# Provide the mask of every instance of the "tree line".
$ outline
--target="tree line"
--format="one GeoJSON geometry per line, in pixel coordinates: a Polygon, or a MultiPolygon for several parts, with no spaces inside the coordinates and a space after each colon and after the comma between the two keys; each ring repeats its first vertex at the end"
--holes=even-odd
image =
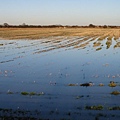
{"type": "Polygon", "coordinates": [[[90,24],[87,26],[71,25],[73,26],[67,25],[28,25],[24,23],[20,25],[10,25],[7,23],[2,24],[4,25],[0,25],[0,28],[120,28],[120,26],[116,26],[106,25],[98,25],[90,24]]]}

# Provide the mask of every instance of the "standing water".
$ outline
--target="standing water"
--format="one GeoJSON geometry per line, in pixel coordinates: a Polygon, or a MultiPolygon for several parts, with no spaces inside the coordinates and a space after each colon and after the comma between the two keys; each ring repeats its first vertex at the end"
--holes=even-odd
{"type": "Polygon", "coordinates": [[[120,119],[120,113],[119,115],[120,107],[120,56],[119,48],[114,48],[114,40],[112,45],[108,49],[105,40],[102,41],[102,45],[97,48],[93,46],[93,42],[97,40],[91,41],[83,47],[82,46],[78,47],[74,47],[74,40],[76,44],[76,42],[82,40],[82,38],[67,38],[62,41],[52,42],[48,39],[34,40],[0,40],[0,119],[14,118],[45,119],[84,119],[86,120],[93,119],[97,120],[98,119],[104,120],[109,119],[115,120],[120,119]]]}

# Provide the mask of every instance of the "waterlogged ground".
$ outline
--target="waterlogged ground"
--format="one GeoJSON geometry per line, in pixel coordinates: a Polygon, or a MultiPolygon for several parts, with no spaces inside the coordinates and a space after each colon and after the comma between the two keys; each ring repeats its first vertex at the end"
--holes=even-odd
{"type": "Polygon", "coordinates": [[[0,40],[0,119],[14,119],[12,118],[20,119],[24,118],[29,119],[69,119],[71,120],[76,119],[87,120],[91,119],[96,120],[104,120],[108,119],[113,120],[120,120],[120,63],[120,51],[119,53],[120,47],[119,43],[120,39],[110,39],[106,38],[102,40],[94,37],[93,38],[81,37],[52,37],[47,39],[33,40],[0,40]],[[92,86],[82,86],[85,85],[84,83],[92,82],[92,86]]]}

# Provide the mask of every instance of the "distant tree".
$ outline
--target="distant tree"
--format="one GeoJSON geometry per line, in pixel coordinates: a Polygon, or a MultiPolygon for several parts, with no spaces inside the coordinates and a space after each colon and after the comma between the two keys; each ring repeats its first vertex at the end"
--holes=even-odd
{"type": "Polygon", "coordinates": [[[8,27],[10,25],[8,23],[4,23],[3,25],[4,27],[8,27]]]}
{"type": "Polygon", "coordinates": [[[109,26],[105,25],[104,24],[103,28],[107,28],[109,26]]]}
{"type": "Polygon", "coordinates": [[[90,27],[94,28],[96,26],[92,24],[89,24],[89,28],[90,27]]]}
{"type": "Polygon", "coordinates": [[[19,26],[24,28],[29,27],[26,23],[24,23],[20,25],[19,26]]]}
{"type": "Polygon", "coordinates": [[[24,24],[23,22],[22,26],[26,26],[25,22],[24,24]]]}

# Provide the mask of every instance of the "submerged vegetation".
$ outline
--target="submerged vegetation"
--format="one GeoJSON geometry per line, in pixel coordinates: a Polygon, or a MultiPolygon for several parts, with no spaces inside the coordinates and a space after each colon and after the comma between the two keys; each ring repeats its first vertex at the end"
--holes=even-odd
{"type": "Polygon", "coordinates": [[[35,92],[21,92],[21,95],[31,95],[29,96],[38,95],[36,96],[44,95],[44,92],[37,93],[35,92]]]}
{"type": "Polygon", "coordinates": [[[107,108],[110,110],[120,110],[120,106],[116,106],[112,107],[107,108]]]}
{"type": "Polygon", "coordinates": [[[77,86],[77,84],[70,83],[70,84],[67,85],[69,86],[77,86]]]}
{"type": "Polygon", "coordinates": [[[29,93],[27,92],[21,92],[22,95],[29,95],[29,93]]]}
{"type": "Polygon", "coordinates": [[[120,93],[119,91],[114,91],[110,93],[113,95],[119,95],[120,93]]]}
{"type": "Polygon", "coordinates": [[[103,110],[103,106],[101,105],[97,105],[99,106],[86,106],[85,109],[90,110],[103,110]]]}
{"type": "Polygon", "coordinates": [[[93,45],[93,47],[97,47],[101,45],[101,43],[99,42],[94,42],[93,45]]]}
{"type": "Polygon", "coordinates": [[[97,48],[96,51],[98,51],[102,49],[101,47],[99,48],[97,48]]]}
{"type": "Polygon", "coordinates": [[[116,87],[117,85],[114,81],[110,81],[109,86],[110,87],[116,87]]]}
{"type": "Polygon", "coordinates": [[[107,47],[108,50],[112,44],[112,40],[110,40],[108,39],[106,43],[107,47]]]}
{"type": "Polygon", "coordinates": [[[115,48],[120,47],[120,42],[117,42],[115,46],[113,47],[115,48]]]}
{"type": "MultiPolygon", "coordinates": [[[[11,119],[20,120],[50,120],[51,115],[52,116],[57,117],[55,116],[59,117],[58,116],[60,117],[60,112],[57,110],[52,110],[48,111],[49,115],[47,116],[45,117],[47,118],[43,117],[42,113],[43,114],[41,110],[35,110],[31,111],[33,110],[18,109],[2,108],[0,108],[0,119],[3,120],[13,120],[11,119]]],[[[115,118],[119,118],[120,116],[116,116],[116,114],[112,114],[112,116],[111,113],[109,114],[111,115],[107,114],[102,114],[105,112],[102,110],[112,111],[115,110],[113,111],[118,111],[120,110],[120,106],[112,106],[112,107],[110,106],[106,107],[102,105],[94,105],[92,106],[85,106],[84,108],[82,107],[77,107],[77,110],[79,110],[79,112],[75,112],[75,113],[72,111],[70,111],[66,112],[66,113],[63,118],[59,119],[62,120],[67,120],[68,116],[71,117],[74,113],[74,115],[78,114],[80,115],[79,118],[81,118],[82,113],[80,111],[84,109],[87,110],[95,111],[98,112],[97,111],[101,112],[103,111],[103,113],[98,113],[96,115],[91,113],[86,114],[86,115],[89,115],[90,119],[92,115],[93,116],[95,117],[95,119],[99,117],[103,117],[107,118],[109,115],[110,118],[110,115],[113,117],[115,118]]],[[[84,115],[85,115],[85,113],[83,114],[84,115]]]]}

